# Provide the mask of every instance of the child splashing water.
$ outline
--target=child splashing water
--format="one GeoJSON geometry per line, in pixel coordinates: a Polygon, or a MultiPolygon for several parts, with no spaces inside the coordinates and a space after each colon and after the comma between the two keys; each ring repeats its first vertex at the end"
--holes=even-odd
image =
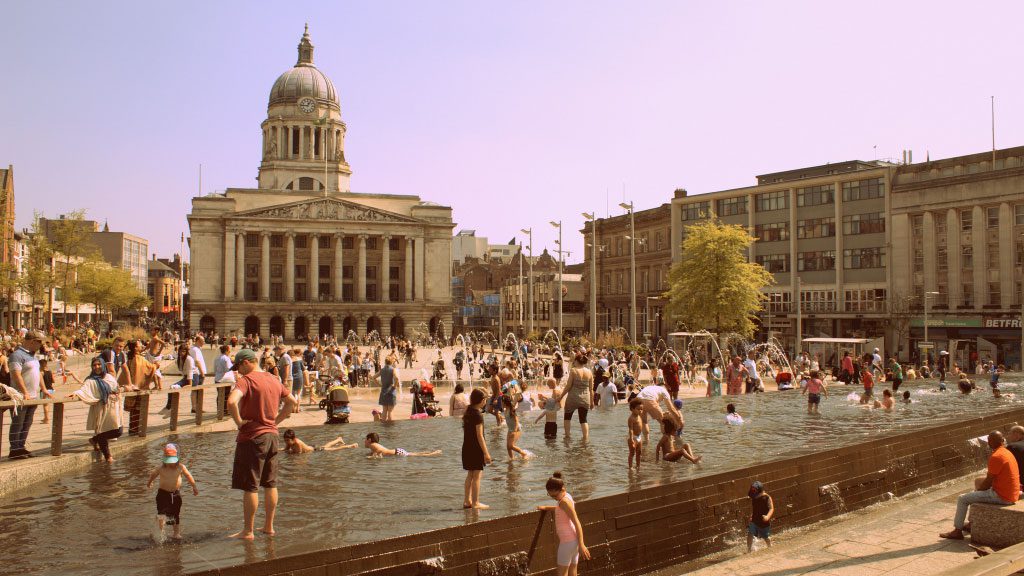
{"type": "Polygon", "coordinates": [[[558,503],[554,506],[538,506],[538,510],[547,511],[554,511],[555,527],[558,540],[558,544],[556,556],[558,576],[576,576],[578,563],[580,555],[586,560],[590,560],[590,554],[584,542],[583,528],[575,510],[573,497],[566,492],[563,478],[561,472],[554,472],[551,478],[547,479],[546,486],[547,495],[558,503]]]}
{"type": "Polygon", "coordinates": [[[429,452],[410,452],[401,448],[389,449],[380,444],[379,434],[371,432],[366,435],[364,446],[370,449],[369,458],[381,458],[385,456],[412,457],[410,456],[436,456],[441,454],[442,450],[436,450],[429,452]]]}
{"type": "Polygon", "coordinates": [[[676,462],[682,457],[693,463],[699,463],[703,457],[693,455],[689,443],[683,443],[681,450],[675,450],[674,445],[676,426],[673,420],[669,417],[665,417],[662,421],[663,435],[655,449],[656,462],[662,454],[665,460],[671,462],[676,462]]]}
{"type": "Polygon", "coordinates": [[[147,489],[151,488],[154,481],[159,477],[158,491],[156,496],[157,514],[157,530],[154,534],[154,539],[158,542],[162,543],[164,539],[164,524],[173,526],[173,539],[180,540],[180,514],[182,502],[179,491],[181,484],[181,478],[183,474],[193,488],[193,495],[198,496],[199,492],[195,480],[186,467],[178,461],[178,447],[172,443],[168,443],[164,448],[163,464],[152,471],[147,482],[147,489]]]}

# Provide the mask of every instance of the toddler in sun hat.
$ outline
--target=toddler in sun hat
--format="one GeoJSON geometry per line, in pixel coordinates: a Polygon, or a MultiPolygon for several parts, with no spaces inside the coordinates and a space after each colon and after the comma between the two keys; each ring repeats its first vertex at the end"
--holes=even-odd
{"type": "Polygon", "coordinates": [[[157,529],[154,533],[154,539],[159,542],[163,542],[165,525],[173,526],[173,538],[177,540],[181,538],[180,531],[180,514],[182,502],[179,490],[181,485],[181,477],[184,476],[192,486],[194,496],[199,494],[195,480],[184,464],[179,461],[179,450],[177,444],[169,443],[162,448],[162,464],[152,471],[147,482],[147,488],[151,487],[154,481],[159,477],[158,491],[156,496],[157,516],[157,529]]]}

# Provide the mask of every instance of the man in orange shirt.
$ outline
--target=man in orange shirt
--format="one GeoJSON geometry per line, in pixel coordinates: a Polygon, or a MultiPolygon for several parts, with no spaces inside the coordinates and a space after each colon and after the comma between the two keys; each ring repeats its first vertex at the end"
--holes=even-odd
{"type": "Polygon", "coordinates": [[[1016,459],[1005,446],[1005,440],[1001,432],[993,431],[988,436],[987,441],[993,452],[989,459],[987,476],[975,479],[976,491],[967,493],[958,497],[953,531],[940,534],[940,537],[959,540],[964,538],[964,531],[970,531],[969,525],[965,521],[970,503],[987,503],[999,505],[1013,505],[1020,497],[1020,475],[1016,459]]]}

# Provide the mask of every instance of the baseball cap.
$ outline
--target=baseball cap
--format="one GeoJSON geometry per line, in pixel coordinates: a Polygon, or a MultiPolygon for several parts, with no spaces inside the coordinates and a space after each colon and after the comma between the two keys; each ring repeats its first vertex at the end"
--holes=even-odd
{"type": "Polygon", "coordinates": [[[763,492],[763,484],[759,481],[754,481],[751,486],[748,495],[751,496],[755,496],[763,492]]]}
{"type": "Polygon", "coordinates": [[[256,356],[255,352],[247,348],[243,348],[236,353],[234,358],[234,362],[231,368],[232,371],[236,371],[239,367],[239,365],[242,361],[247,360],[256,361],[256,356]]]}
{"type": "Polygon", "coordinates": [[[173,464],[179,462],[178,453],[178,447],[173,443],[169,443],[164,446],[163,452],[163,462],[166,464],[173,464]]]}

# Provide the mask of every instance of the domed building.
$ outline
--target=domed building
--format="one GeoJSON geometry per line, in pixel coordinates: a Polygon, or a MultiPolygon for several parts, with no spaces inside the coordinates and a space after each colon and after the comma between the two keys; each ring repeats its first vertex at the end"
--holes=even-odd
{"type": "Polygon", "coordinates": [[[451,316],[450,284],[451,208],[421,200],[418,196],[353,193],[350,189],[351,168],[345,158],[345,126],[335,85],[314,63],[314,49],[307,28],[299,44],[297,63],[278,77],[271,88],[266,119],[261,123],[262,153],[256,188],[229,188],[224,192],[193,198],[190,220],[192,276],[190,291],[190,328],[222,334],[284,336],[289,342],[331,334],[341,339],[350,334],[410,335],[414,332],[435,334],[445,330],[442,320],[451,316]]]}

